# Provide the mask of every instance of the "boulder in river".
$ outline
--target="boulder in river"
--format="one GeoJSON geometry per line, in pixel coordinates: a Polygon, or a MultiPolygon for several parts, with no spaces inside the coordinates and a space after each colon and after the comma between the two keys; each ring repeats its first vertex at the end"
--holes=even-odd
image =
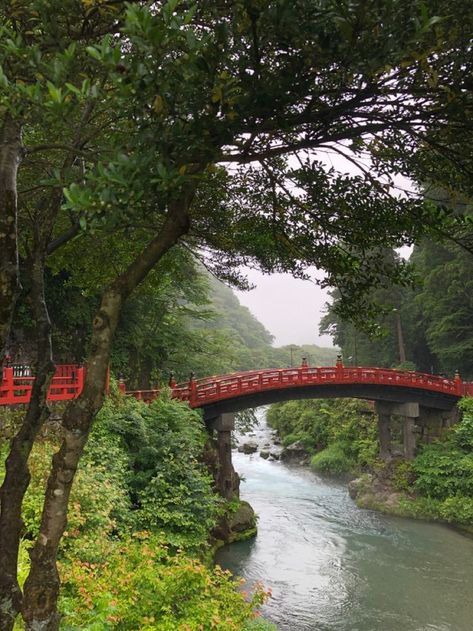
{"type": "Polygon", "coordinates": [[[239,501],[237,506],[227,511],[220,518],[212,533],[214,540],[215,549],[226,543],[245,540],[255,536],[257,532],[256,523],[257,520],[255,512],[249,503],[245,501],[239,501]]]}
{"type": "Polygon", "coordinates": [[[270,455],[270,454],[269,450],[261,450],[259,456],[264,459],[268,459],[270,455]]]}
{"type": "Polygon", "coordinates": [[[271,460],[279,460],[281,455],[281,451],[271,450],[269,454],[271,460]]]}
{"type": "Polygon", "coordinates": [[[257,443],[253,442],[248,442],[244,443],[237,448],[240,453],[249,454],[255,453],[258,449],[258,447],[257,443]]]}
{"type": "Polygon", "coordinates": [[[229,519],[229,524],[230,530],[234,533],[241,533],[255,528],[256,520],[255,512],[249,503],[245,501],[240,501],[239,505],[236,511],[232,513],[229,519]]]}
{"type": "Polygon", "coordinates": [[[281,460],[292,461],[304,461],[309,456],[306,449],[301,441],[297,441],[287,446],[282,452],[280,456],[281,460]]]}

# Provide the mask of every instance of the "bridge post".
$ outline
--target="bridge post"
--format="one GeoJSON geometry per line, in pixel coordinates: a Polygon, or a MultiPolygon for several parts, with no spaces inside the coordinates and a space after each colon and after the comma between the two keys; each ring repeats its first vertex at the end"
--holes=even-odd
{"type": "Polygon", "coordinates": [[[395,415],[402,417],[403,421],[403,449],[405,458],[411,460],[415,457],[417,426],[416,422],[420,415],[420,407],[418,403],[409,402],[403,403],[395,403],[379,401],[376,404],[376,410],[378,414],[378,428],[380,444],[380,457],[385,459],[389,457],[391,452],[390,421],[390,416],[395,415]]]}
{"type": "Polygon", "coordinates": [[[235,426],[233,413],[224,413],[216,417],[206,421],[207,429],[217,431],[217,457],[218,461],[217,466],[216,484],[219,494],[227,500],[231,500],[235,495],[238,496],[239,478],[233,467],[232,461],[231,442],[231,433],[235,426]]]}
{"type": "Polygon", "coordinates": [[[390,411],[387,411],[381,402],[376,402],[375,407],[378,418],[378,437],[380,449],[380,458],[383,460],[389,460],[391,457],[391,440],[390,421],[391,423],[390,411]]]}
{"type": "Polygon", "coordinates": [[[404,418],[403,433],[404,455],[406,459],[410,460],[414,459],[416,446],[416,417],[406,416],[404,418]]]}

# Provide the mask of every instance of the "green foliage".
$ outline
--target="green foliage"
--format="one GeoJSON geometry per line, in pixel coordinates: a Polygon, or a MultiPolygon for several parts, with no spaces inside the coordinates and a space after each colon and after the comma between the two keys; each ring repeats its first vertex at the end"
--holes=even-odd
{"type": "Polygon", "coordinates": [[[335,442],[330,445],[312,457],[310,463],[311,467],[318,472],[326,474],[341,475],[349,473],[353,470],[355,463],[347,457],[347,449],[345,444],[340,442],[335,442]]]}
{"type": "Polygon", "coordinates": [[[337,400],[306,400],[275,404],[269,409],[267,417],[269,425],[278,430],[285,446],[296,440],[302,440],[309,452],[317,452],[312,461],[319,470],[329,471],[332,460],[334,472],[339,473],[367,466],[373,463],[377,455],[378,448],[376,419],[372,410],[366,402],[354,399],[341,399],[337,400]]]}
{"type": "MultiPolygon", "coordinates": [[[[254,618],[254,609],[267,595],[259,586],[248,599],[235,589],[236,585],[228,572],[207,568],[189,555],[201,552],[218,515],[223,508],[220,500],[212,490],[212,481],[198,460],[206,437],[199,414],[180,403],[163,397],[151,405],[120,396],[112,387],[113,395],[108,398],[97,419],[77,475],[71,496],[67,530],[62,543],[59,568],[63,587],[60,604],[64,630],[88,629],[92,631],[104,629],[166,631],[178,629],[238,630],[254,618]]],[[[30,459],[32,480],[24,501],[23,514],[25,532],[20,551],[19,577],[21,585],[29,572],[28,550],[37,534],[43,495],[51,457],[58,444],[57,433],[48,432],[35,446],[30,459]]]]}
{"type": "Polygon", "coordinates": [[[439,443],[425,446],[415,460],[413,465],[413,469],[416,475],[415,488],[424,495],[443,500],[456,494],[473,495],[473,454],[464,454],[449,443],[439,443]]]}
{"type": "Polygon", "coordinates": [[[241,631],[277,631],[276,625],[264,619],[259,618],[245,623],[241,631]]]}
{"type": "MultiPolygon", "coordinates": [[[[71,495],[68,516],[68,525],[63,541],[63,548],[74,547],[81,538],[89,538],[91,544],[95,536],[99,539],[126,531],[131,521],[131,507],[125,481],[127,469],[127,456],[115,445],[116,441],[112,435],[105,440],[94,435],[91,446],[81,463],[71,495]]],[[[35,444],[29,460],[29,466],[32,480],[24,499],[22,515],[25,526],[24,538],[28,540],[34,539],[38,533],[44,492],[51,462],[51,457],[59,444],[50,440],[43,439],[35,444]]],[[[93,557],[95,552],[92,546],[88,553],[93,557]]]]}
{"type": "Polygon", "coordinates": [[[218,631],[228,631],[241,629],[243,624],[254,617],[253,609],[266,598],[266,593],[259,587],[247,601],[236,589],[230,574],[219,569],[208,569],[199,562],[183,554],[170,555],[166,542],[161,537],[137,532],[132,538],[117,542],[101,542],[102,554],[101,561],[91,564],[76,558],[63,560],[60,567],[64,588],[60,606],[65,616],[64,631],[74,631],[81,629],[95,630],[112,628],[118,631],[133,631],[140,629],[151,631],[175,631],[179,629],[214,629],[218,631]]]}
{"type": "Polygon", "coordinates": [[[221,501],[212,490],[213,482],[204,467],[198,460],[201,455],[206,437],[200,415],[186,405],[167,398],[164,394],[150,406],[132,399],[119,397],[116,401],[111,401],[102,409],[97,422],[96,431],[114,437],[119,441],[128,458],[128,468],[124,476],[133,508],[133,518],[138,528],[165,533],[168,541],[175,546],[196,549],[204,545],[219,513],[221,501]]]}
{"type": "Polygon", "coordinates": [[[401,491],[410,491],[412,483],[415,479],[415,474],[411,462],[402,460],[395,463],[394,468],[391,479],[393,485],[396,490],[401,491]]]}
{"type": "Polygon", "coordinates": [[[300,434],[296,433],[292,433],[285,436],[284,437],[282,441],[282,446],[286,447],[300,440],[300,434]]]}
{"type": "Polygon", "coordinates": [[[462,421],[451,429],[443,440],[432,444],[424,445],[412,463],[398,463],[395,468],[392,481],[395,488],[408,494],[402,501],[403,514],[419,518],[439,520],[466,525],[471,525],[473,521],[473,451],[472,446],[473,400],[466,398],[459,403],[464,415],[462,421]]]}
{"type": "Polygon", "coordinates": [[[462,421],[454,427],[452,439],[457,446],[468,452],[473,451],[473,398],[469,397],[464,397],[459,403],[459,407],[462,413],[462,421]]]}
{"type": "Polygon", "coordinates": [[[404,516],[435,521],[444,521],[448,523],[459,524],[466,526],[471,526],[473,522],[473,498],[462,495],[455,495],[441,500],[430,497],[420,496],[415,498],[409,497],[402,500],[401,505],[404,516]]]}
{"type": "MultiPolygon", "coordinates": [[[[458,368],[465,380],[473,377],[473,329],[470,316],[471,310],[473,259],[470,252],[451,242],[436,243],[424,238],[414,249],[410,259],[417,275],[414,287],[401,289],[392,286],[371,291],[372,300],[382,305],[383,311],[377,318],[370,338],[359,322],[354,323],[343,319],[338,312],[340,298],[338,292],[332,292],[332,303],[321,323],[321,332],[332,334],[335,344],[340,345],[346,363],[377,366],[394,367],[440,373],[445,372],[452,376],[458,368]],[[398,328],[400,324],[408,362],[399,363],[399,345],[398,328]]],[[[469,222],[462,232],[461,240],[468,242],[471,238],[471,206],[460,211],[466,215],[469,222]]]]}

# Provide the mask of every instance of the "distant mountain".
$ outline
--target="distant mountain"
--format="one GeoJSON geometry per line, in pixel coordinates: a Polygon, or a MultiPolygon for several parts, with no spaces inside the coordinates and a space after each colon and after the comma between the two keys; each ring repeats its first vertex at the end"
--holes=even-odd
{"type": "Polygon", "coordinates": [[[275,348],[272,344],[274,338],[263,325],[251,312],[247,307],[241,305],[238,299],[232,290],[222,283],[212,278],[210,282],[210,291],[211,307],[215,310],[216,314],[211,322],[207,322],[205,326],[219,332],[231,340],[231,347],[228,351],[229,356],[228,369],[233,370],[245,370],[262,368],[300,366],[302,357],[306,357],[310,365],[319,366],[333,366],[336,360],[337,349],[323,347],[313,344],[301,345],[287,345],[275,348]]]}

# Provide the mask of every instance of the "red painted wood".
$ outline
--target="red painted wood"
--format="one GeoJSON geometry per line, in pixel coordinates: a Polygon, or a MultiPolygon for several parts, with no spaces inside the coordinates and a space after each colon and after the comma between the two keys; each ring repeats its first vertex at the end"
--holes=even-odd
{"type": "MultiPolygon", "coordinates": [[[[186,383],[175,385],[172,389],[172,397],[187,402],[194,408],[204,407],[209,404],[240,396],[268,390],[278,390],[300,386],[358,384],[383,384],[390,386],[406,387],[447,394],[459,397],[467,395],[473,396],[473,383],[463,383],[458,375],[453,379],[429,374],[389,369],[362,367],[345,367],[339,363],[334,367],[314,367],[304,366],[297,368],[274,369],[243,372],[192,380],[186,383]]],[[[58,365],[49,390],[48,401],[65,401],[78,397],[84,387],[85,367],[76,365],[58,365]]],[[[3,377],[0,386],[0,405],[12,405],[29,403],[34,377],[23,374],[29,370],[15,371],[14,367],[3,368],[3,377]]],[[[147,402],[153,401],[159,394],[159,389],[127,391],[128,395],[147,402]]],[[[125,391],[125,384],[120,384],[120,391],[125,391]]]]}
{"type": "MultiPolygon", "coordinates": [[[[72,365],[58,365],[49,389],[48,396],[48,401],[66,401],[78,397],[82,391],[84,383],[85,371],[84,366],[72,365]]],[[[3,369],[2,380],[0,386],[0,405],[9,405],[26,404],[30,401],[32,387],[34,382],[34,376],[27,376],[23,374],[17,374],[28,372],[26,369],[18,370],[13,367],[7,367],[3,369]]]]}
{"type": "MultiPolygon", "coordinates": [[[[384,384],[388,386],[407,387],[432,392],[437,392],[459,397],[467,395],[473,396],[473,383],[463,383],[460,378],[450,379],[440,376],[409,371],[363,367],[345,367],[339,363],[336,367],[328,367],[314,368],[306,366],[298,368],[275,369],[243,372],[205,378],[176,385],[172,390],[173,397],[189,403],[191,407],[196,408],[239,396],[273,389],[278,390],[300,386],[357,384],[362,385],[384,384]]],[[[141,391],[128,391],[129,396],[141,397],[141,391]]],[[[157,396],[158,390],[153,391],[157,396]]]]}

